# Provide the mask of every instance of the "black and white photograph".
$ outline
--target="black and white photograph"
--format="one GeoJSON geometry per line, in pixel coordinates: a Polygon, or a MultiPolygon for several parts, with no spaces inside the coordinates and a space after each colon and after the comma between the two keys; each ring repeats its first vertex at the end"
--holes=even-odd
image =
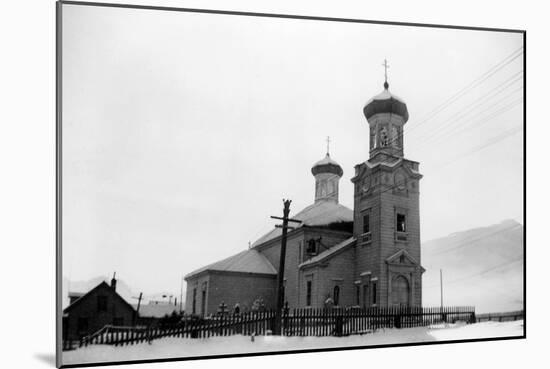
{"type": "Polygon", "coordinates": [[[83,3],[60,0],[57,4],[57,96],[58,210],[57,268],[58,365],[70,366],[288,353],[525,338],[525,30],[400,23],[357,19],[83,3]]]}

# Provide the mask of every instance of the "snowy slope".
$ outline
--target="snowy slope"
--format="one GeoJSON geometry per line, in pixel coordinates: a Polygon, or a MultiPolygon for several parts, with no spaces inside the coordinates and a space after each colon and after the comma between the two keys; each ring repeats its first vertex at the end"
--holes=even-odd
{"type": "Polygon", "coordinates": [[[495,225],[456,233],[446,237],[422,243],[422,264],[426,269],[423,278],[423,305],[428,306],[438,306],[440,302],[440,291],[439,270],[443,269],[443,296],[445,305],[474,305],[478,313],[523,310],[523,226],[515,221],[507,220],[495,225]]]}

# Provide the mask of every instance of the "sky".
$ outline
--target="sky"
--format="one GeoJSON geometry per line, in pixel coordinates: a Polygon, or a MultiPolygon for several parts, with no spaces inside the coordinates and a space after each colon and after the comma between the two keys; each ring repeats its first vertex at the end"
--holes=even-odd
{"type": "Polygon", "coordinates": [[[314,202],[314,181],[310,167],[326,154],[326,136],[331,138],[330,154],[345,170],[340,183],[340,202],[353,209],[353,187],[350,181],[356,165],[368,159],[368,125],[361,111],[366,101],[383,90],[384,74],[383,61],[387,58],[389,90],[407,102],[410,118],[405,127],[404,148],[406,158],[419,162],[423,178],[420,184],[421,238],[425,241],[470,228],[489,225],[510,218],[523,221],[522,57],[507,58],[522,47],[522,34],[511,33],[283,19],[63,5],[63,221],[63,275],[76,282],[115,272],[134,290],[152,294],[161,291],[179,293],[182,276],[202,266],[244,250],[276,223],[268,216],[282,214],[282,198],[292,198],[291,215],[314,202]],[[496,64],[504,66],[487,77],[496,64]]]}

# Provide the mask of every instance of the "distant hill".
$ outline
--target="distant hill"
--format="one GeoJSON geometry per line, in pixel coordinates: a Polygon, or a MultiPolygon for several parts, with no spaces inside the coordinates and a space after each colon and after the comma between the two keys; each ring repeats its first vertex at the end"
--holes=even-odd
{"type": "Polygon", "coordinates": [[[443,269],[443,291],[444,305],[474,305],[478,313],[523,310],[523,225],[513,220],[507,220],[498,224],[455,233],[445,237],[429,241],[422,244],[422,264],[426,270],[423,276],[423,306],[440,306],[440,269],[443,269]]]}

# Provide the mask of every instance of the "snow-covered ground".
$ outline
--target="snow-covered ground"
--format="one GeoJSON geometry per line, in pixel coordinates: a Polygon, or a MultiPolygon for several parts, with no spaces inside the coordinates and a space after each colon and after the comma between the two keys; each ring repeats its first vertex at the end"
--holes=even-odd
{"type": "Polygon", "coordinates": [[[463,323],[416,328],[380,330],[374,333],[344,337],[297,337],[257,336],[252,343],[250,336],[213,337],[206,339],[165,338],[153,341],[150,345],[145,343],[120,347],[104,345],[94,345],[72,351],[63,352],[63,364],[72,364],[109,361],[118,361],[216,355],[276,351],[341,347],[377,345],[419,342],[517,336],[523,335],[523,321],[514,321],[510,322],[486,322],[469,325],[463,323]]]}

